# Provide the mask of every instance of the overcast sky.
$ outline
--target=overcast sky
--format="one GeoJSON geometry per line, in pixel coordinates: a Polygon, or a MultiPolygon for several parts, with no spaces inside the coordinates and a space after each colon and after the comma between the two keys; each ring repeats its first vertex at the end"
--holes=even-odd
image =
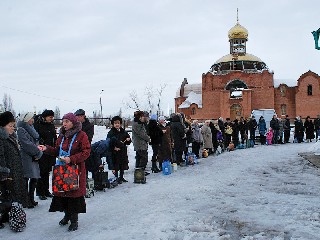
{"type": "Polygon", "coordinates": [[[239,23],[249,30],[249,40],[247,44],[247,52],[257,56],[263,60],[274,73],[275,82],[284,82],[291,86],[295,85],[298,78],[309,69],[320,75],[320,51],[314,49],[314,41],[311,32],[320,28],[319,2],[315,0],[311,1],[285,0],[252,1],[190,0],[58,0],[52,1],[34,0],[0,0],[0,98],[6,93],[10,95],[13,101],[13,106],[16,111],[41,111],[46,108],[54,110],[57,105],[62,113],[73,112],[79,108],[84,108],[90,117],[93,111],[100,109],[99,101],[101,89],[105,91],[101,94],[104,115],[116,114],[121,107],[123,112],[130,113],[134,111],[126,108],[123,103],[132,91],[138,92],[141,103],[145,101],[144,90],[147,87],[159,88],[161,84],[167,84],[162,99],[162,108],[166,114],[169,105],[173,109],[175,95],[184,77],[191,83],[201,83],[201,74],[207,72],[216,60],[229,53],[228,30],[236,24],[236,9],[239,8],[239,23]]]}

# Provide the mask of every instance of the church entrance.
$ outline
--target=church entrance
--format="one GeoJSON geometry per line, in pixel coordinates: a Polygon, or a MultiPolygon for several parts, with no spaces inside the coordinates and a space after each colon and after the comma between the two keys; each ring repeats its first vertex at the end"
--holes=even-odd
{"type": "Polygon", "coordinates": [[[239,120],[242,115],[242,106],[239,104],[233,104],[230,108],[230,118],[232,122],[234,120],[237,119],[239,120]]]}

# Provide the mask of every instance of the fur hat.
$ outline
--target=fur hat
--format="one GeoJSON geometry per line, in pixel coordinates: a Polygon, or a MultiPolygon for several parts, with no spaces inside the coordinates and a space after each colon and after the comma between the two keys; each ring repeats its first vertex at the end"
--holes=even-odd
{"type": "Polygon", "coordinates": [[[42,114],[40,115],[44,118],[45,118],[49,116],[54,116],[54,112],[51,110],[46,110],[48,109],[44,110],[42,114]]]}
{"type": "Polygon", "coordinates": [[[83,109],[79,109],[73,114],[77,116],[81,115],[85,115],[85,111],[83,109]]]}
{"type": "Polygon", "coordinates": [[[144,115],[144,112],[142,111],[138,111],[134,112],[134,118],[137,118],[138,119],[144,115]]]}
{"type": "Polygon", "coordinates": [[[113,125],[115,121],[120,121],[120,124],[122,124],[122,118],[119,116],[114,116],[111,120],[111,124],[113,125]]]}
{"type": "Polygon", "coordinates": [[[22,119],[23,122],[27,122],[33,118],[34,117],[34,113],[32,112],[28,112],[22,115],[23,116],[22,119]]]}
{"type": "Polygon", "coordinates": [[[7,112],[2,112],[4,113],[0,114],[0,126],[3,127],[12,122],[15,122],[15,119],[12,113],[8,111],[5,111],[7,112]]]}
{"type": "Polygon", "coordinates": [[[73,123],[73,124],[77,123],[77,120],[76,115],[70,112],[70,113],[65,114],[62,119],[63,121],[63,119],[67,119],[73,123]]]}

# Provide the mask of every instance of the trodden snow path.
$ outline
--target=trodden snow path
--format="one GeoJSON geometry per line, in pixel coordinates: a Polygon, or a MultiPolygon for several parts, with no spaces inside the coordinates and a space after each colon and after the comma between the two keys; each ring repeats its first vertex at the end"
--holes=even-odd
{"type": "MultiPolygon", "coordinates": [[[[7,224],[5,229],[0,230],[0,239],[69,239],[73,238],[80,239],[168,239],[172,240],[193,239],[301,239],[320,239],[320,218],[319,201],[320,197],[319,170],[297,155],[304,151],[314,143],[302,143],[270,146],[259,146],[249,149],[238,150],[202,159],[198,165],[186,167],[179,167],[178,171],[168,176],[160,174],[150,174],[147,178],[147,184],[134,184],[132,167],[124,176],[130,181],[113,189],[108,189],[104,192],[97,192],[94,197],[87,199],[87,213],[79,215],[79,229],[71,233],[67,231],[67,227],[62,227],[57,224],[64,214],[48,212],[50,200],[39,202],[39,206],[31,210],[27,208],[27,227],[23,233],[12,233],[7,224]]],[[[133,159],[132,146],[129,150],[129,159],[133,159]]]]}

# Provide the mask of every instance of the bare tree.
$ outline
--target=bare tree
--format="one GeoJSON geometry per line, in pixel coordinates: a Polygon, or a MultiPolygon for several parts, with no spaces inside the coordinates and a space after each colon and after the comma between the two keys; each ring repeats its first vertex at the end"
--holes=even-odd
{"type": "Polygon", "coordinates": [[[136,110],[140,110],[141,109],[140,106],[137,92],[134,89],[133,91],[129,93],[129,100],[125,101],[124,100],[124,105],[128,108],[136,110]]]}
{"type": "Polygon", "coordinates": [[[160,89],[157,89],[158,96],[156,97],[158,97],[157,106],[157,116],[159,117],[161,114],[161,104],[162,96],[163,92],[167,85],[168,84],[161,84],[159,88],[160,89]]]}
{"type": "Polygon", "coordinates": [[[154,109],[154,103],[153,105],[154,97],[154,90],[152,86],[147,86],[145,89],[145,95],[147,99],[147,108],[149,113],[152,113],[154,109]]]}
{"type": "Polygon", "coordinates": [[[168,84],[161,84],[159,88],[154,90],[153,86],[147,86],[144,90],[144,95],[146,99],[142,102],[146,103],[144,109],[138,98],[138,94],[134,89],[129,95],[129,100],[123,103],[128,108],[136,110],[146,110],[150,113],[157,111],[157,113],[158,117],[161,113],[161,105],[162,95],[167,85],[168,84]]]}
{"type": "MultiPolygon", "coordinates": [[[[55,120],[56,119],[61,119],[61,115],[59,114],[61,114],[60,110],[58,106],[56,106],[54,113],[55,120]]],[[[59,124],[61,124],[61,121],[59,120],[56,122],[59,124]]]]}
{"type": "Polygon", "coordinates": [[[6,111],[11,111],[12,113],[13,109],[13,106],[11,96],[5,93],[3,99],[3,104],[2,102],[3,110],[6,111]]]}

